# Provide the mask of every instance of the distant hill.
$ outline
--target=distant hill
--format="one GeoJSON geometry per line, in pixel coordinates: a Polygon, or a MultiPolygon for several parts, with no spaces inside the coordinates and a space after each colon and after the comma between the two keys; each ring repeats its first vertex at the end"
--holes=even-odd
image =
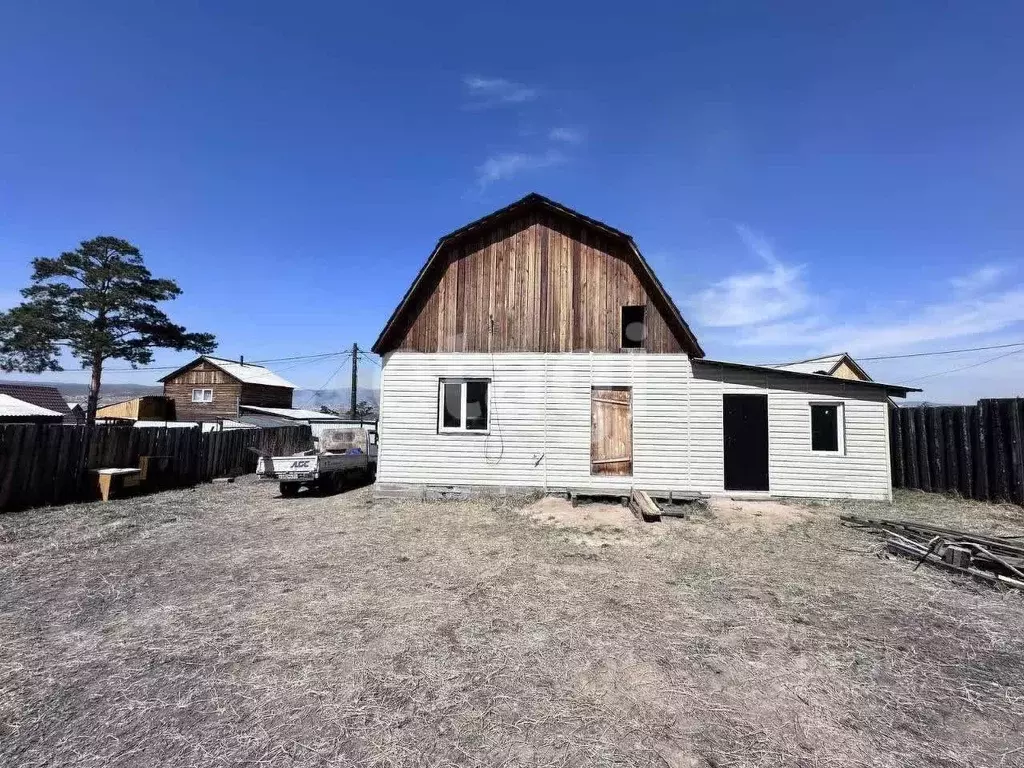
{"type": "MultiPolygon", "coordinates": [[[[299,389],[294,391],[293,404],[295,408],[310,408],[316,411],[323,405],[340,410],[347,409],[350,402],[350,391],[339,389],[320,390],[299,389]]],[[[159,385],[149,385],[105,383],[101,386],[99,402],[104,405],[150,395],[163,395],[163,388],[159,385]]],[[[68,402],[85,403],[88,397],[89,385],[82,383],[75,383],[36,381],[23,381],[10,380],[11,383],[56,387],[68,402]]],[[[367,401],[376,407],[379,403],[379,393],[377,389],[358,388],[357,393],[359,401],[367,401]]]]}

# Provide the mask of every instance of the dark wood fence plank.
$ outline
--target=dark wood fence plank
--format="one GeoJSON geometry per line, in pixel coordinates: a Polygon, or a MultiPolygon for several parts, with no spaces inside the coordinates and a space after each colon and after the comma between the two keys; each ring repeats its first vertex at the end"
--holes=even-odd
{"type": "Polygon", "coordinates": [[[905,477],[905,488],[920,489],[919,473],[916,450],[916,427],[913,408],[900,408],[900,421],[903,438],[905,477]]]}
{"type": "Polygon", "coordinates": [[[1006,403],[1009,451],[1009,470],[1010,498],[1015,504],[1024,504],[1024,445],[1022,445],[1021,400],[1015,399],[1006,403]]]}
{"type": "Polygon", "coordinates": [[[966,406],[955,409],[954,417],[956,434],[956,450],[959,473],[958,487],[961,494],[964,498],[974,498],[974,465],[971,430],[972,426],[971,413],[976,409],[966,406]]]}
{"type": "Polygon", "coordinates": [[[913,413],[916,431],[918,465],[920,488],[925,491],[932,491],[932,472],[929,454],[929,437],[928,433],[926,408],[915,408],[913,413]]]}
{"type": "Polygon", "coordinates": [[[903,435],[899,412],[897,408],[889,406],[888,411],[890,443],[890,456],[892,480],[893,486],[897,488],[902,488],[906,487],[903,446],[903,435]]]}
{"type": "Polygon", "coordinates": [[[4,443],[3,447],[4,459],[0,476],[0,510],[13,509],[16,504],[16,494],[14,488],[17,476],[17,470],[25,433],[25,425],[19,424],[13,424],[3,427],[4,435],[4,443]]]}
{"type": "Polygon", "coordinates": [[[1002,501],[1008,501],[1010,497],[1009,478],[1007,409],[997,400],[992,400],[991,405],[991,448],[992,494],[993,498],[1002,501]]]}
{"type": "Polygon", "coordinates": [[[959,466],[957,454],[958,433],[955,427],[955,408],[943,407],[941,413],[943,432],[944,468],[946,480],[946,491],[961,493],[960,484],[959,466]]]}
{"type": "Polygon", "coordinates": [[[941,493],[948,490],[945,469],[945,453],[944,446],[945,440],[941,409],[937,408],[926,408],[929,433],[928,446],[932,477],[932,491],[941,493]]]}

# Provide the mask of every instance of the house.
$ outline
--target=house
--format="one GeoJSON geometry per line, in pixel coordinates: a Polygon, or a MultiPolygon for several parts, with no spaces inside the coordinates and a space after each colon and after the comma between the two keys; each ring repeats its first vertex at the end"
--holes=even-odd
{"type": "Polygon", "coordinates": [[[622,495],[635,488],[661,495],[750,493],[759,496],[891,498],[886,397],[907,395],[908,387],[707,359],[699,341],[629,235],[539,195],[533,194],[441,238],[383,329],[372,350],[382,357],[378,494],[417,495],[440,491],[499,492],[512,488],[622,495]]]}
{"type": "Polygon", "coordinates": [[[96,409],[96,420],[131,421],[156,421],[161,422],[176,421],[175,400],[162,396],[144,396],[110,404],[96,409]]]}
{"type": "Polygon", "coordinates": [[[263,366],[245,363],[243,359],[235,361],[207,356],[200,357],[160,379],[164,387],[164,396],[173,401],[177,418],[186,421],[211,421],[234,418],[239,414],[241,405],[249,405],[290,409],[295,386],[263,366]]]}
{"type": "Polygon", "coordinates": [[[840,353],[788,363],[771,366],[778,369],[796,372],[821,374],[850,380],[873,381],[866,372],[847,352],[840,353]]]}
{"type": "MultiPolygon", "coordinates": [[[[0,393],[49,412],[59,414],[64,422],[73,424],[77,422],[67,402],[56,387],[48,386],[24,384],[19,382],[0,382],[0,393]]],[[[14,406],[10,406],[13,410],[14,406]]]]}
{"type": "Polygon", "coordinates": [[[0,393],[0,425],[14,423],[51,424],[62,424],[65,417],[60,413],[33,404],[4,393],[0,393]]]}

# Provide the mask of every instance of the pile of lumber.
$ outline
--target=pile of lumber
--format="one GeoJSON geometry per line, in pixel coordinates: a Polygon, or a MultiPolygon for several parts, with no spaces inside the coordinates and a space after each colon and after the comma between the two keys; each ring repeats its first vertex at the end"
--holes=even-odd
{"type": "Polygon", "coordinates": [[[977,534],[915,522],[865,518],[854,515],[842,515],[840,519],[847,525],[872,531],[887,536],[886,549],[890,552],[918,560],[917,567],[923,562],[968,575],[991,584],[1024,589],[1024,539],[977,534]]]}

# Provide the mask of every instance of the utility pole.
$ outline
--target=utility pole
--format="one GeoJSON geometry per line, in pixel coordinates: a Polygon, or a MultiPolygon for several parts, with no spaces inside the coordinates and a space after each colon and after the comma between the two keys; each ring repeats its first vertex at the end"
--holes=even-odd
{"type": "Polygon", "coordinates": [[[357,343],[353,343],[351,356],[352,360],[351,387],[351,400],[350,419],[356,419],[357,403],[358,357],[359,349],[357,343]]]}

